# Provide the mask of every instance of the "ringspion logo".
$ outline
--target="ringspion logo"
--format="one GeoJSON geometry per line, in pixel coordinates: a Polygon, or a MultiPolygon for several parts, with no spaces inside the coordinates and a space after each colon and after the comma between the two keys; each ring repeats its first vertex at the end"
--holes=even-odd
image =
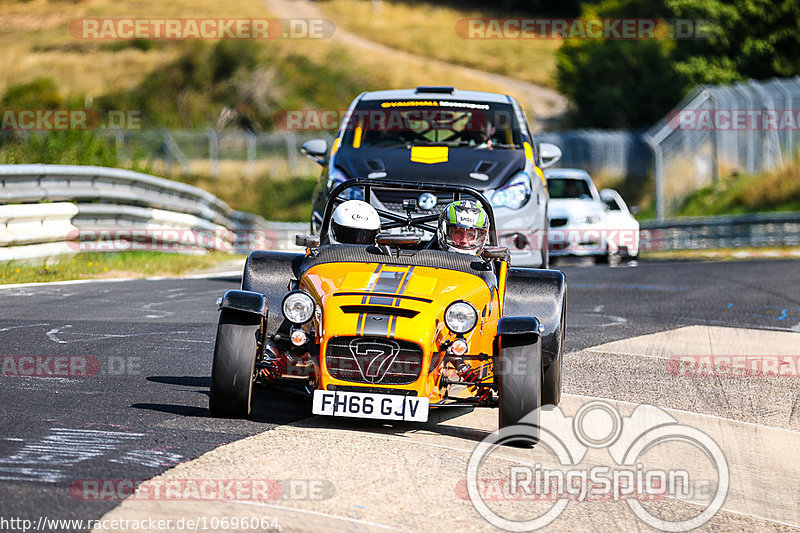
{"type": "Polygon", "coordinates": [[[706,523],[719,511],[727,496],[730,482],[730,473],[726,457],[717,443],[703,431],[680,423],[667,412],[652,405],[639,405],[625,418],[610,401],[594,400],[583,403],[573,416],[566,416],[560,407],[546,406],[525,416],[518,424],[494,432],[478,445],[471,456],[464,481],[458,483],[455,488],[457,495],[468,497],[479,514],[493,526],[508,531],[530,531],[545,527],[557,519],[568,505],[596,502],[622,502],[645,524],[659,530],[676,532],[694,529],[706,523]],[[546,463],[509,461],[496,454],[509,442],[526,442],[532,443],[548,456],[546,463]],[[692,516],[676,516],[661,508],[641,504],[666,498],[684,500],[697,505],[697,513],[692,516]],[[513,508],[492,506],[491,502],[502,500],[517,503],[513,508]],[[601,451],[608,458],[595,463],[589,462],[601,451]],[[503,477],[497,478],[497,472],[505,472],[503,477]]]}

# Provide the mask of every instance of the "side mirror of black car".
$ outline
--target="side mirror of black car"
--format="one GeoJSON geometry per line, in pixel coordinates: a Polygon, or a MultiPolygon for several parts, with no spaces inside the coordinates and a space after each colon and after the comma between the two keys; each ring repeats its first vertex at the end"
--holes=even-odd
{"type": "Polygon", "coordinates": [[[319,236],[310,235],[302,234],[297,234],[295,237],[295,244],[302,247],[309,248],[315,248],[320,246],[320,240],[319,236]]]}
{"type": "Polygon", "coordinates": [[[381,233],[376,236],[376,244],[383,246],[415,246],[420,244],[421,240],[420,236],[415,234],[399,234],[381,233]]]}
{"type": "Polygon", "coordinates": [[[485,246],[483,252],[484,258],[489,259],[494,259],[507,260],[509,256],[509,252],[508,248],[504,247],[496,246],[485,246]]]}

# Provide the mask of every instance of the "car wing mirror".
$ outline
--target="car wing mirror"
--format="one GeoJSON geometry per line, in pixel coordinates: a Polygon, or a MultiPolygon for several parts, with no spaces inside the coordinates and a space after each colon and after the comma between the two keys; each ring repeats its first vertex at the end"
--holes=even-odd
{"type": "Polygon", "coordinates": [[[629,208],[629,212],[633,215],[638,215],[640,212],[640,208],[637,206],[630,206],[629,208]]]}
{"type": "Polygon", "coordinates": [[[540,168],[545,169],[554,165],[562,158],[562,150],[557,146],[550,143],[541,143],[539,146],[540,164],[540,168]]]}
{"type": "Polygon", "coordinates": [[[327,162],[326,154],[328,149],[327,142],[325,139],[314,139],[304,142],[300,149],[301,153],[302,153],[319,164],[324,166],[327,162]]]}
{"type": "Polygon", "coordinates": [[[376,236],[376,244],[383,246],[414,246],[420,244],[421,240],[420,236],[415,234],[399,234],[381,233],[376,236]]]}
{"type": "Polygon", "coordinates": [[[507,260],[509,256],[509,251],[507,247],[493,246],[485,246],[483,252],[483,256],[487,259],[492,259],[507,260]]]}
{"type": "Polygon", "coordinates": [[[314,248],[319,247],[320,243],[320,237],[318,236],[303,234],[297,234],[295,237],[295,244],[298,246],[308,248],[314,248]]]}

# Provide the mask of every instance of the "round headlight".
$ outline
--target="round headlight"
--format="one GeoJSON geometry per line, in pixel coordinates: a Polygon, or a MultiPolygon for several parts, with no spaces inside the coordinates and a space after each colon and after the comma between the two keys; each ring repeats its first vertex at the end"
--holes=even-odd
{"type": "Polygon", "coordinates": [[[445,311],[445,323],[450,330],[457,334],[465,334],[472,330],[476,325],[478,316],[475,308],[470,304],[464,301],[458,301],[450,304],[445,311]]]}
{"type": "Polygon", "coordinates": [[[295,324],[303,324],[307,322],[313,317],[315,306],[314,300],[308,293],[301,291],[296,291],[288,294],[283,301],[282,308],[284,316],[291,322],[295,324]]]}

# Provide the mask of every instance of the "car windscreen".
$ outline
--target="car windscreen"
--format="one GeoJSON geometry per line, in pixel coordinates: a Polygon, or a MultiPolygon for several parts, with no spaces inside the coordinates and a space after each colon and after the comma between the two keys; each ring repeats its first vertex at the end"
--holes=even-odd
{"type": "Polygon", "coordinates": [[[604,198],[603,199],[604,204],[608,207],[610,211],[620,211],[622,210],[616,199],[613,197],[609,196],[604,198]]]}
{"type": "Polygon", "coordinates": [[[581,199],[592,200],[592,195],[588,184],[584,179],[562,178],[547,178],[550,199],[581,199]]]}
{"type": "Polygon", "coordinates": [[[397,101],[387,100],[383,101],[361,101],[346,119],[342,146],[355,148],[366,147],[400,148],[411,146],[443,145],[453,148],[478,149],[518,149],[522,147],[522,134],[519,122],[511,104],[437,100],[407,100],[397,101]]]}

